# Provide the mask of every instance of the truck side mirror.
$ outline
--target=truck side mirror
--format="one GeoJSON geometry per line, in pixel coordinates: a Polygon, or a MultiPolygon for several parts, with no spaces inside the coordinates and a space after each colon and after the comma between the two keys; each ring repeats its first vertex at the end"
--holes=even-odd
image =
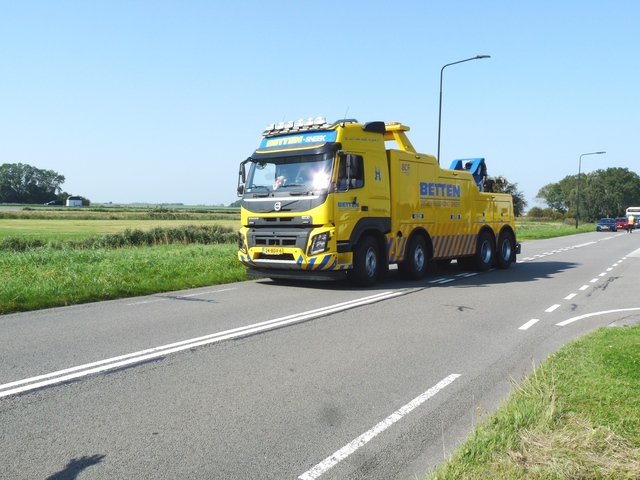
{"type": "Polygon", "coordinates": [[[251,156],[244,161],[239,165],[238,179],[238,183],[237,192],[238,196],[242,196],[244,192],[244,185],[246,182],[246,164],[252,160],[251,156]]]}

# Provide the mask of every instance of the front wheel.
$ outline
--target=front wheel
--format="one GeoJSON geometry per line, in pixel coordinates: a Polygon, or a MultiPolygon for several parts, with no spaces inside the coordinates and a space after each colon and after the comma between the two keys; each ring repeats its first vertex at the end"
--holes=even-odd
{"type": "Polygon", "coordinates": [[[348,273],[348,280],[353,284],[362,287],[366,287],[374,285],[378,276],[380,268],[379,261],[378,246],[374,238],[370,237],[364,237],[356,246],[353,253],[353,268],[348,273]]]}
{"type": "Polygon", "coordinates": [[[417,235],[412,238],[409,243],[405,260],[398,264],[399,273],[404,278],[411,280],[419,280],[424,277],[427,271],[427,250],[425,241],[423,237],[417,235]]]}
{"type": "Polygon", "coordinates": [[[512,259],[514,248],[515,243],[513,237],[510,233],[505,232],[500,234],[496,251],[496,264],[498,268],[503,269],[509,268],[510,264],[512,263],[512,259]]]}

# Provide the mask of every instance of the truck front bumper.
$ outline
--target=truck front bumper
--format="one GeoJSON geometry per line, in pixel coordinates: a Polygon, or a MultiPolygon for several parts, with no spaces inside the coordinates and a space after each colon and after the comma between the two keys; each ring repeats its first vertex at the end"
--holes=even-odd
{"type": "Polygon", "coordinates": [[[248,253],[238,252],[238,259],[246,266],[254,272],[265,272],[257,276],[271,277],[270,272],[274,271],[281,272],[287,272],[290,274],[295,275],[302,272],[307,273],[319,274],[322,276],[332,276],[331,273],[344,273],[352,267],[352,263],[338,263],[338,254],[329,252],[306,257],[300,249],[292,248],[293,249],[285,248],[274,254],[274,250],[259,247],[249,248],[248,253]]]}
{"type": "Polygon", "coordinates": [[[320,271],[306,270],[277,269],[273,268],[261,269],[251,267],[247,267],[246,271],[247,275],[253,277],[277,279],[315,281],[332,281],[345,279],[347,274],[347,270],[320,271]]]}

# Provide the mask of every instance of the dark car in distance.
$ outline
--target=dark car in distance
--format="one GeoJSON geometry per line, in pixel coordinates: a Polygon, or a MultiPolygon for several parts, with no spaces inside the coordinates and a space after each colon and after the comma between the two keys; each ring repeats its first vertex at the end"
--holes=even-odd
{"type": "Polygon", "coordinates": [[[616,219],[612,218],[601,218],[597,224],[596,227],[596,231],[613,231],[613,232],[617,231],[616,219]]]}
{"type": "Polygon", "coordinates": [[[44,204],[44,205],[49,206],[53,206],[62,205],[64,204],[62,200],[53,200],[44,204]]]}

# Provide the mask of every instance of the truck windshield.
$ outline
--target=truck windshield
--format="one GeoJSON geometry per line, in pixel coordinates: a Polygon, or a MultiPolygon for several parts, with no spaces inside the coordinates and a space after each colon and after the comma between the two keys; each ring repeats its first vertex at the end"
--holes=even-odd
{"type": "Polygon", "coordinates": [[[329,188],[333,159],[335,154],[331,153],[324,154],[276,157],[263,160],[257,159],[252,164],[247,179],[245,192],[259,195],[267,192],[280,191],[294,194],[311,193],[325,191],[329,188]]]}

